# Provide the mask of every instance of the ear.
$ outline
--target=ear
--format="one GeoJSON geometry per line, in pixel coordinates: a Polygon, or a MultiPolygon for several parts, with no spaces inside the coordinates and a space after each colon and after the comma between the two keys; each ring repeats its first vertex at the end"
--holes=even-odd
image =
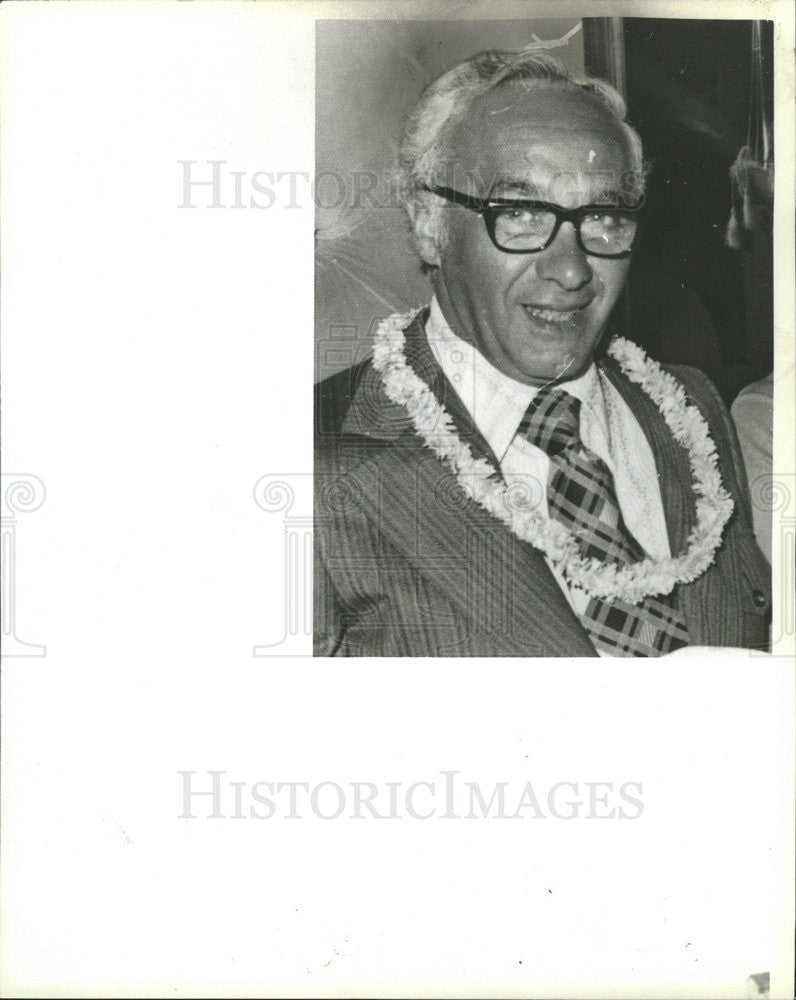
{"type": "Polygon", "coordinates": [[[427,264],[433,266],[439,266],[440,262],[439,235],[439,225],[428,205],[415,203],[407,206],[407,210],[411,221],[416,247],[423,261],[427,264]]]}

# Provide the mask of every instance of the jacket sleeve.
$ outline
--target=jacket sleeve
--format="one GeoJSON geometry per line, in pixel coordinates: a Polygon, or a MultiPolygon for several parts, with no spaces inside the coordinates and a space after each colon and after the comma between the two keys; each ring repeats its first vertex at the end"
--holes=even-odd
{"type": "Polygon", "coordinates": [[[313,655],[317,657],[329,657],[337,654],[343,640],[344,631],[342,607],[325,564],[316,532],[314,552],[313,634],[313,655]]]}

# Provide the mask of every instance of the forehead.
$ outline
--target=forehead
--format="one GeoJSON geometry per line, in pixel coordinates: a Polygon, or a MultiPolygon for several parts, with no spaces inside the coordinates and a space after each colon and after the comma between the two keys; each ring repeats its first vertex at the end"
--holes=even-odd
{"type": "Polygon", "coordinates": [[[454,124],[447,145],[447,164],[456,174],[469,178],[468,189],[483,196],[496,193],[496,188],[529,186],[542,194],[562,174],[585,174],[594,182],[589,186],[604,190],[620,185],[620,175],[632,168],[632,159],[627,139],[620,125],[598,101],[581,91],[573,91],[539,81],[517,81],[491,90],[474,101],[464,116],[454,124]]]}

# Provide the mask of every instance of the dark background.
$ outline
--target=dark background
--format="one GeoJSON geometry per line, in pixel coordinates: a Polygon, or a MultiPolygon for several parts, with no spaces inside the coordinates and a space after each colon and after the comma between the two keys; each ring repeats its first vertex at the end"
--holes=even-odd
{"type": "MultiPolygon", "coordinates": [[[[747,140],[752,64],[752,22],[631,18],[623,21],[628,117],[643,139],[645,157],[651,164],[642,238],[634,252],[626,298],[614,319],[662,361],[697,364],[712,377],[729,403],[741,387],[768,374],[773,364],[771,231],[756,234],[750,250],[734,250],[724,244],[731,206],[730,166],[747,140]]],[[[773,105],[773,35],[771,22],[763,22],[764,88],[769,116],[773,105]]]]}

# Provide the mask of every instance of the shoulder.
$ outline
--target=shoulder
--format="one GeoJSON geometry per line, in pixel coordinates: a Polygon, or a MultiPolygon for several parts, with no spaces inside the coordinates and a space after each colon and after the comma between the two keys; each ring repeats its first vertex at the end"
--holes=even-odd
{"type": "Polygon", "coordinates": [[[708,424],[718,450],[721,456],[736,463],[740,459],[734,425],[728,409],[717,388],[710,378],[699,368],[683,365],[662,365],[663,370],[669,373],[684,389],[689,402],[697,408],[708,424]]]}
{"type": "Polygon", "coordinates": [[[729,412],[717,388],[710,378],[699,368],[686,365],[662,365],[663,370],[668,372],[673,378],[683,386],[689,398],[703,413],[707,420],[716,419],[721,423],[729,422],[729,412]]]}
{"type": "Polygon", "coordinates": [[[341,435],[343,426],[354,398],[364,376],[371,366],[371,359],[369,358],[322,380],[314,386],[314,423],[316,440],[341,435]]]}
{"type": "Polygon", "coordinates": [[[314,453],[316,478],[335,477],[352,473],[394,445],[411,424],[409,415],[404,408],[390,401],[385,394],[380,375],[369,358],[318,383],[315,388],[314,413],[314,453]]]}
{"type": "Polygon", "coordinates": [[[735,425],[728,409],[715,385],[700,369],[689,366],[670,365],[664,367],[684,388],[689,399],[699,410],[707,423],[718,454],[720,467],[726,484],[730,491],[741,504],[744,518],[751,523],[751,512],[746,471],[735,425]]]}
{"type": "MultiPolygon", "coordinates": [[[[731,426],[730,414],[717,388],[708,376],[699,368],[687,365],[661,364],[660,368],[682,386],[689,402],[696,406],[712,429],[720,433],[731,426]]],[[[614,374],[614,380],[620,379],[628,386],[631,395],[639,397],[646,395],[641,387],[634,383],[623,374],[613,358],[607,358],[604,365],[614,374]]]]}
{"type": "Polygon", "coordinates": [[[748,419],[770,421],[773,413],[773,373],[765,378],[749,385],[740,391],[731,408],[731,413],[737,422],[739,418],[748,419]]]}
{"type": "Polygon", "coordinates": [[[760,476],[770,476],[772,472],[773,428],[773,375],[746,387],[738,396],[732,406],[731,412],[738,435],[750,481],[760,481],[760,476]]]}

